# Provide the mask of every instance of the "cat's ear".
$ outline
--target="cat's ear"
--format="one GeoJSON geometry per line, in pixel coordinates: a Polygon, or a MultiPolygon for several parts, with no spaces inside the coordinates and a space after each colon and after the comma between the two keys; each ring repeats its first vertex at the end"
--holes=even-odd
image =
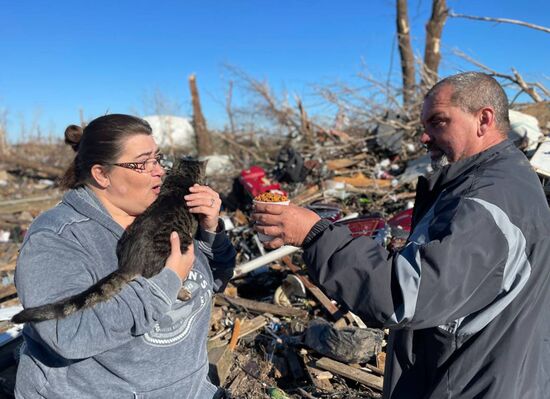
{"type": "Polygon", "coordinates": [[[207,177],[206,176],[206,168],[208,161],[208,159],[206,159],[198,161],[199,165],[200,176],[203,178],[207,177]]]}
{"type": "Polygon", "coordinates": [[[97,164],[96,164],[92,166],[91,170],[91,174],[95,181],[100,187],[105,189],[106,188],[110,186],[110,179],[108,173],[106,169],[103,165],[97,164]]]}

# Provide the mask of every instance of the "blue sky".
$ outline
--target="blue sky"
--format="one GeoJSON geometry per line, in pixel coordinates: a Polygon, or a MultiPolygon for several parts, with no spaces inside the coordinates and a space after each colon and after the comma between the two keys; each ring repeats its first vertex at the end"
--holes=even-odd
{"type": "MultiPolygon", "coordinates": [[[[148,114],[152,112],[151,100],[158,92],[171,103],[179,105],[180,115],[190,115],[190,99],[187,78],[192,72],[196,74],[204,112],[210,126],[221,128],[226,122],[224,104],[229,75],[223,64],[232,64],[256,79],[267,79],[275,89],[297,94],[313,107],[316,102],[312,87],[336,81],[352,81],[364,63],[375,77],[385,80],[389,73],[400,80],[400,67],[395,41],[395,0],[330,1],[269,0],[133,1],[78,1],[0,0],[0,112],[7,111],[9,140],[13,142],[19,139],[22,124],[28,129],[38,122],[42,133],[61,136],[67,124],[78,123],[80,108],[88,120],[108,112],[148,114]]],[[[451,53],[456,47],[498,72],[509,73],[511,67],[517,68],[527,80],[539,80],[550,87],[550,34],[508,24],[498,24],[453,18],[448,20],[443,33],[441,75],[453,74],[458,68],[473,69],[451,53]]],[[[457,13],[515,19],[550,27],[550,0],[514,1],[510,0],[462,1],[448,0],[448,6],[457,13]]],[[[423,54],[424,26],[430,13],[431,1],[409,1],[413,45],[417,54],[423,54]]],[[[241,92],[235,91],[235,102],[239,104],[241,92]]]]}

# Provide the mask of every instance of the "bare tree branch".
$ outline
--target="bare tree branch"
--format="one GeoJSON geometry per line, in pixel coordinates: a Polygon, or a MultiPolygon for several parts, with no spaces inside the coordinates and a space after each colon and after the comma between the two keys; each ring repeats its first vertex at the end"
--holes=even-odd
{"type": "Polygon", "coordinates": [[[226,98],[226,102],[225,106],[227,115],[229,120],[230,128],[230,133],[235,136],[235,128],[234,117],[232,107],[233,84],[233,80],[230,80],[227,94],[226,98]]]}
{"type": "Polygon", "coordinates": [[[514,68],[512,68],[513,73],[515,78],[515,82],[530,96],[537,102],[539,102],[543,101],[543,100],[538,94],[533,87],[529,87],[517,70],[514,68]]]}
{"type": "Polygon", "coordinates": [[[6,109],[0,111],[0,154],[3,155],[7,155],[9,151],[9,148],[7,140],[7,113],[8,113],[6,109]]]}
{"type": "Polygon", "coordinates": [[[503,18],[496,18],[488,17],[472,16],[461,14],[455,13],[450,11],[448,15],[449,17],[470,19],[474,20],[478,20],[491,22],[502,23],[506,23],[518,25],[530,28],[548,33],[550,33],[550,28],[521,21],[503,18]]]}
{"type": "Polygon", "coordinates": [[[278,124],[287,128],[289,133],[300,132],[300,116],[296,113],[294,109],[284,104],[280,105],[278,100],[267,83],[263,82],[257,80],[235,67],[230,65],[225,65],[225,68],[240,80],[248,91],[256,96],[260,100],[255,113],[256,118],[260,114],[269,117],[278,124]]]}
{"type": "Polygon", "coordinates": [[[303,106],[301,99],[296,95],[296,101],[300,114],[300,122],[301,120],[300,129],[301,133],[304,137],[306,141],[309,145],[313,145],[313,138],[312,125],[303,106]]]}
{"type": "Polygon", "coordinates": [[[457,50],[454,53],[489,73],[497,77],[508,80],[520,87],[522,91],[529,95],[535,102],[540,102],[544,101],[542,97],[536,92],[535,87],[538,87],[547,96],[548,90],[539,82],[534,83],[526,82],[524,80],[517,70],[512,67],[513,76],[501,73],[496,71],[473,59],[464,53],[457,50]]]}

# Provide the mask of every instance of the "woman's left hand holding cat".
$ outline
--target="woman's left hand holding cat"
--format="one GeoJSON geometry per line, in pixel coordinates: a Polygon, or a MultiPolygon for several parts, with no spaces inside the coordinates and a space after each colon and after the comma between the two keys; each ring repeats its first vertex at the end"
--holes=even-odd
{"type": "Polygon", "coordinates": [[[198,214],[201,227],[205,230],[215,233],[218,225],[219,214],[221,206],[221,200],[218,193],[208,186],[203,186],[196,184],[189,189],[191,193],[184,197],[190,212],[198,214]]]}

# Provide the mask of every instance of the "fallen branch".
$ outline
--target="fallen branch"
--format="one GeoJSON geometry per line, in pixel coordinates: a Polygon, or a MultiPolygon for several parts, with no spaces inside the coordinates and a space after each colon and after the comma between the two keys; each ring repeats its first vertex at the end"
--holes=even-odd
{"type": "Polygon", "coordinates": [[[449,17],[470,19],[474,20],[478,20],[490,22],[502,23],[506,23],[518,25],[542,31],[550,34],[550,28],[545,27],[529,23],[523,21],[504,18],[497,18],[487,17],[473,16],[455,13],[451,11],[448,15],[449,17]]]}
{"type": "Polygon", "coordinates": [[[279,316],[296,317],[303,318],[307,316],[307,311],[290,307],[286,307],[258,301],[236,297],[231,297],[219,294],[215,296],[215,304],[225,305],[229,304],[236,307],[241,307],[246,309],[251,312],[258,313],[268,313],[279,316]]]}
{"type": "Polygon", "coordinates": [[[535,87],[539,88],[545,95],[549,92],[542,84],[538,82],[534,83],[526,82],[515,68],[512,68],[514,75],[509,75],[498,72],[473,59],[464,53],[460,51],[456,50],[454,53],[461,57],[478,67],[484,70],[494,76],[497,77],[508,80],[520,87],[522,91],[529,95],[535,102],[540,102],[544,101],[542,97],[536,92],[535,87]]]}

